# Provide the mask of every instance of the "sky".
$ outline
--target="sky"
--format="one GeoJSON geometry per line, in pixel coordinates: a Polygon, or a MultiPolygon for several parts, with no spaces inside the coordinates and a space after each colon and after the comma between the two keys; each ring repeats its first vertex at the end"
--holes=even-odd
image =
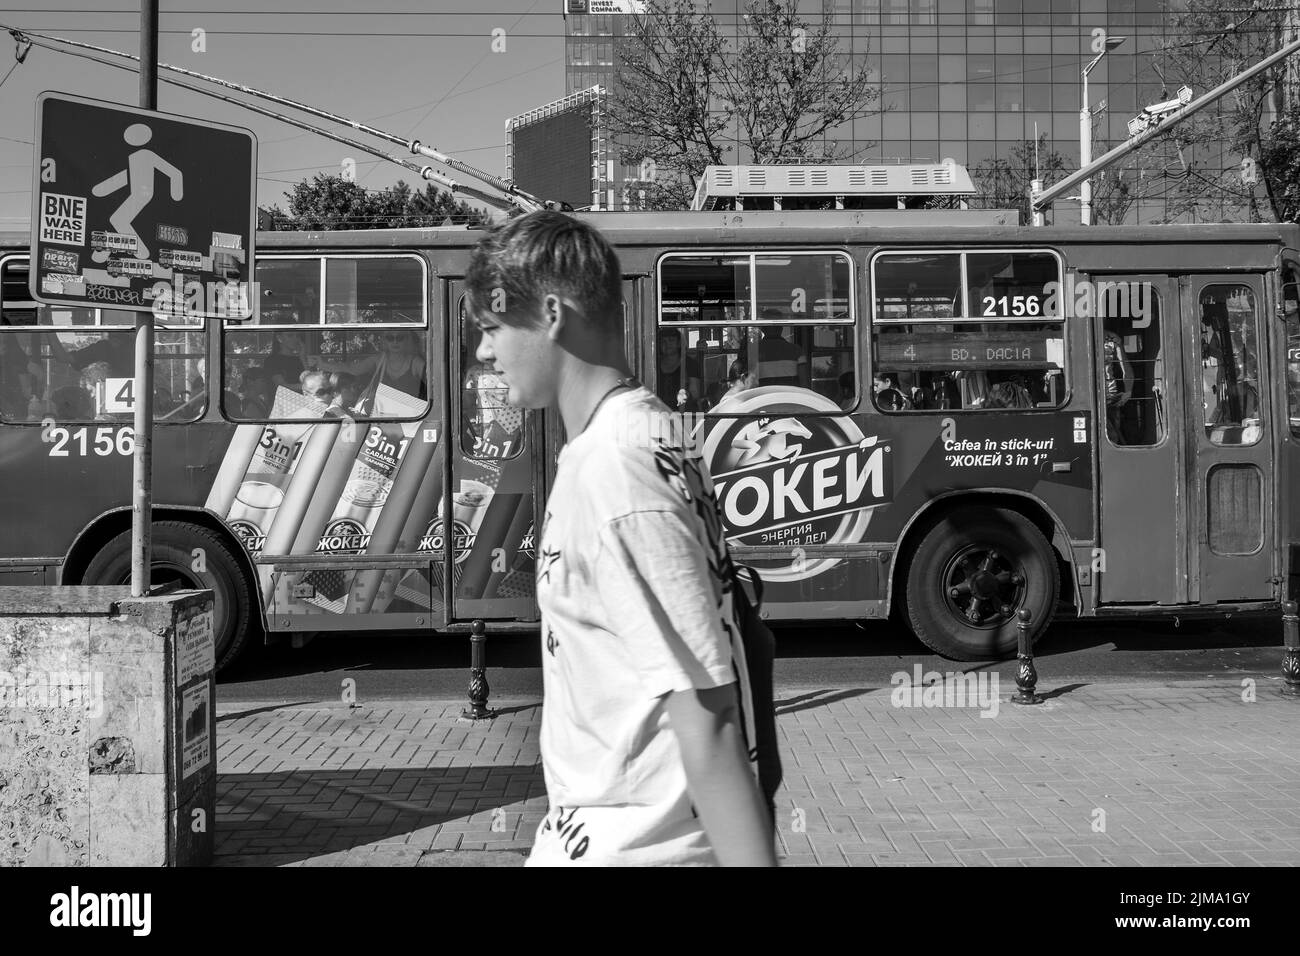
{"type": "MultiPolygon", "coordinates": [[[[274,13],[257,9],[254,0],[160,0],[158,60],[281,95],[423,142],[492,174],[505,174],[505,120],[564,95],[562,0],[280,0],[274,13]]],[[[0,231],[30,229],[36,97],[43,91],[58,91],[137,107],[139,75],[35,46],[16,68],[11,36],[0,34],[0,98],[0,231]]],[[[257,136],[258,205],[288,207],[283,193],[319,172],[340,174],[344,159],[355,160],[357,181],[368,189],[383,189],[402,179],[422,189],[417,173],[281,122],[162,82],[171,73],[159,70],[158,107],[161,111],[247,128],[257,136]]],[[[0,24],[139,55],[139,3],[129,0],[0,0],[0,24]]],[[[423,165],[425,161],[400,147],[333,124],[332,129],[423,165]]],[[[321,125],[325,123],[257,99],[259,105],[321,125]]],[[[434,164],[434,169],[471,186],[477,181],[434,164]]]]}

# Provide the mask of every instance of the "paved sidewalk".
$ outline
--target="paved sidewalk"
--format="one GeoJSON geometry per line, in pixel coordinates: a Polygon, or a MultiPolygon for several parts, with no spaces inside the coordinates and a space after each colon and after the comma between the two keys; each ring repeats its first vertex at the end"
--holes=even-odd
{"type": "MultiPolygon", "coordinates": [[[[1241,682],[1105,683],[1039,687],[1052,697],[1042,706],[1021,709],[1005,702],[1015,684],[1003,677],[1001,705],[993,717],[974,707],[894,706],[892,687],[778,692],[786,785],[778,797],[779,853],[785,865],[1292,865],[1300,861],[1300,704],[1279,697],[1277,680],[1259,680],[1255,700],[1244,702],[1241,682]]],[[[546,803],[537,747],[538,701],[492,701],[502,716],[476,724],[458,720],[462,702],[219,706],[217,865],[521,866],[546,803]]]]}

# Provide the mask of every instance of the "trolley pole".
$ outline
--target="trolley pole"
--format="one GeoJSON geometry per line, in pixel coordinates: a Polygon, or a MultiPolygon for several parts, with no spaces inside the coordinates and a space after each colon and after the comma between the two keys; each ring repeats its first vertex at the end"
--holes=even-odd
{"type": "MultiPolygon", "coordinates": [[[[137,312],[135,328],[133,497],[132,502],[131,593],[133,597],[146,597],[150,589],[151,543],[152,455],[154,369],[154,318],[151,312],[137,312]]],[[[157,110],[157,72],[158,0],[141,0],[139,100],[141,109],[157,110]]]]}

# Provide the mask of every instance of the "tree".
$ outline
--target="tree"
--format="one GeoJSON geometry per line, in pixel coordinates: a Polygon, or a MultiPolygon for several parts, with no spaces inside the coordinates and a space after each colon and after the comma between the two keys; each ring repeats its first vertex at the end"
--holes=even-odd
{"type": "Polygon", "coordinates": [[[1271,201],[1279,220],[1291,222],[1300,221],[1300,104],[1291,103],[1268,130],[1261,143],[1261,165],[1265,171],[1271,201]]]}
{"type": "Polygon", "coordinates": [[[487,215],[427,183],[423,192],[414,192],[403,180],[388,189],[370,191],[337,175],[317,174],[313,179],[301,181],[285,194],[289,207],[287,214],[277,206],[261,211],[273,229],[321,230],[413,227],[449,224],[477,227],[488,223],[487,215]]]}
{"type": "Polygon", "coordinates": [[[1022,225],[1033,221],[1029,201],[1029,192],[1033,179],[1041,178],[1043,189],[1062,178],[1070,167],[1066,158],[1056,151],[1047,149],[1047,135],[1041,134],[1036,145],[1033,140],[1025,140],[1011,149],[1009,158],[997,157],[977,165],[972,175],[978,192],[975,204],[990,208],[1013,208],[1018,209],[1022,225]]]}
{"type": "Polygon", "coordinates": [[[621,46],[619,87],[606,108],[607,123],[623,161],[646,169],[646,204],[653,209],[687,208],[706,166],[725,164],[733,153],[740,162],[763,164],[835,160],[841,147],[827,136],[853,119],[878,113],[879,89],[867,68],[854,69],[848,57],[838,52],[838,39],[827,18],[817,26],[797,14],[798,0],[747,0],[735,37],[724,37],[715,16],[691,0],[650,0],[644,13],[626,18],[628,32],[621,46]]]}
{"type": "MultiPolygon", "coordinates": [[[[1253,78],[1195,116],[1176,125],[1164,139],[1164,168],[1175,170],[1172,153],[1177,150],[1181,174],[1171,178],[1167,197],[1170,214],[1214,221],[1277,219],[1286,214],[1282,198],[1292,186],[1296,163],[1292,138],[1283,127],[1272,134],[1270,114],[1288,115],[1290,106],[1282,67],[1253,78]],[[1256,161],[1263,202],[1256,184],[1240,174],[1243,157],[1256,161]]],[[[1186,0],[1182,7],[1169,10],[1169,27],[1155,57],[1155,71],[1167,81],[1161,99],[1173,97],[1167,87],[1187,83],[1198,95],[1209,91],[1277,50],[1289,35],[1288,4],[1223,5],[1219,0],[1186,0]]]]}

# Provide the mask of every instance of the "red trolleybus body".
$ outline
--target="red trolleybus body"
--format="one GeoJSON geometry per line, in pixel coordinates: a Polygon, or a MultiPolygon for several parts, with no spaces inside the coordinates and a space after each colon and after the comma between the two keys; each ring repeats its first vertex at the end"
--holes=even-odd
{"type": "MultiPolygon", "coordinates": [[[[925,643],[954,659],[993,659],[1015,650],[1015,612],[1028,607],[1038,633],[1057,615],[1209,613],[1274,607],[1296,592],[1293,569],[1300,524],[1292,498],[1300,452],[1300,230],[1293,226],[1029,228],[931,223],[923,214],[793,213],[591,215],[620,250],[630,356],[643,381],[675,409],[717,480],[729,538],[739,558],[761,569],[773,620],[882,618],[896,609],[925,643]]],[[[227,662],[260,632],[415,629],[453,633],[477,618],[500,630],[534,625],[537,518],[563,437],[556,417],[507,407],[493,370],[476,364],[477,333],[463,315],[461,282],[477,233],[460,229],[261,234],[253,321],[170,326],[158,332],[155,581],[211,587],[217,594],[220,658],[227,662]]],[[[129,573],[130,318],[109,310],[51,309],[28,301],[25,237],[10,236],[0,250],[0,507],[2,583],[118,583],[129,573]]]]}

